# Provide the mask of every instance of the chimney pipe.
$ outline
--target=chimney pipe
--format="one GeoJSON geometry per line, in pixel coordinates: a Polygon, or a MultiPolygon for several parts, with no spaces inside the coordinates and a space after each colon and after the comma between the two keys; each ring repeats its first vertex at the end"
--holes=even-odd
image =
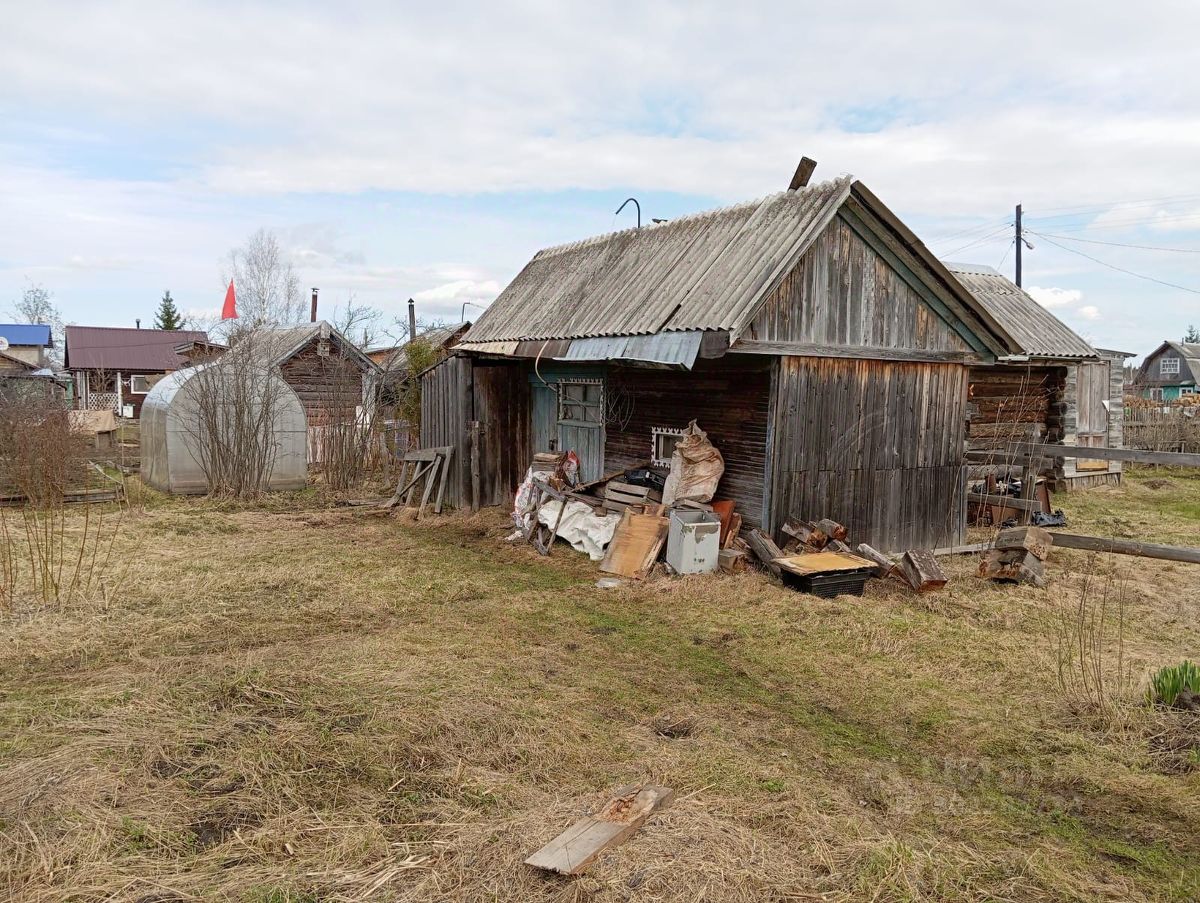
{"type": "Polygon", "coordinates": [[[140,322],[141,324],[140,318],[136,318],[135,320],[136,328],[140,330],[140,322]]]}
{"type": "Polygon", "coordinates": [[[801,160],[793,176],[788,188],[789,191],[795,191],[807,185],[817,164],[816,161],[805,156],[801,160]]]}
{"type": "Polygon", "coordinates": [[[409,342],[413,341],[416,337],[416,326],[415,303],[411,297],[408,301],[408,313],[409,335],[409,342]]]}
{"type": "Polygon", "coordinates": [[[310,322],[316,323],[317,319],[318,297],[318,288],[314,287],[312,290],[310,317],[310,322]]]}

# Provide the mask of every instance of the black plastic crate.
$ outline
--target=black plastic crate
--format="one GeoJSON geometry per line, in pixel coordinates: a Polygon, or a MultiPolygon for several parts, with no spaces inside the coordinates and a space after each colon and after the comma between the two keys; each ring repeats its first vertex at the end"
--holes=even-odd
{"type": "Polygon", "coordinates": [[[781,572],[781,577],[785,586],[823,598],[832,598],[839,595],[849,595],[862,596],[866,581],[872,576],[873,569],[867,568],[838,571],[820,574],[806,575],[796,574],[784,568],[781,572]]]}

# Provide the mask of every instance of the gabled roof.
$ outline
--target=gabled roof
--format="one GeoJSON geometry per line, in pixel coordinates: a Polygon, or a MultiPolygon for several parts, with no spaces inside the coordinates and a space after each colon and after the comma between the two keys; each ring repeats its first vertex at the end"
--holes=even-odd
{"type": "Polygon", "coordinates": [[[1009,336],[919,241],[866,187],[848,176],[796,190],[777,193],[761,199],[637,229],[626,230],[539,251],[461,340],[478,351],[478,343],[656,334],[660,332],[725,330],[735,339],[751,322],[760,306],[844,205],[867,211],[881,222],[891,238],[916,259],[925,276],[950,298],[981,345],[996,354],[1008,354],[1009,336]]]}
{"type": "Polygon", "coordinates": [[[39,369],[38,365],[33,364],[5,352],[0,352],[0,372],[10,373],[14,371],[34,371],[39,369]]]}
{"type": "Polygon", "coordinates": [[[178,369],[186,363],[175,351],[175,346],[188,341],[207,341],[207,335],[204,331],[188,330],[168,330],[75,326],[66,326],[65,331],[64,366],[69,369],[100,369],[118,371],[165,371],[178,369]]]}
{"type": "MultiPolygon", "coordinates": [[[[472,325],[470,321],[432,327],[418,334],[417,338],[437,350],[447,350],[456,345],[463,335],[472,325]]],[[[407,359],[404,349],[410,344],[406,342],[401,344],[373,349],[367,352],[368,356],[385,370],[402,369],[407,368],[407,359]]]]}
{"type": "Polygon", "coordinates": [[[52,347],[51,326],[43,324],[22,324],[0,323],[0,337],[7,339],[8,343],[13,346],[23,346],[52,347]]]}
{"type": "Polygon", "coordinates": [[[1098,357],[1096,350],[1021,288],[991,267],[947,262],[946,267],[992,315],[1016,341],[1018,348],[1013,354],[1031,357],[1078,359],[1098,357]]]}
{"type": "Polygon", "coordinates": [[[331,324],[323,319],[315,322],[273,328],[272,340],[279,352],[275,353],[277,365],[281,365],[300,351],[312,340],[318,338],[331,339],[339,343],[342,349],[365,370],[375,370],[379,367],[360,349],[331,324]]]}
{"type": "Polygon", "coordinates": [[[1200,344],[1169,341],[1163,343],[1144,359],[1135,379],[1137,383],[1159,385],[1178,385],[1200,381],[1200,344]],[[1168,349],[1174,351],[1183,361],[1179,374],[1170,378],[1154,377],[1149,376],[1149,365],[1168,349]]]}

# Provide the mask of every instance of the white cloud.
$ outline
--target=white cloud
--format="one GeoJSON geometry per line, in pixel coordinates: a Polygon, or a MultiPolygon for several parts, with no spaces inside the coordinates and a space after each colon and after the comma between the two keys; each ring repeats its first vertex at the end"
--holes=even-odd
{"type": "Polygon", "coordinates": [[[1077,304],[1083,297],[1083,292],[1077,289],[1066,289],[1055,287],[1028,286],[1025,291],[1044,307],[1051,309],[1077,304]]]}
{"type": "Polygon", "coordinates": [[[1076,315],[1088,320],[1097,320],[1100,316],[1100,311],[1095,305],[1085,305],[1080,307],[1075,311],[1076,315]]]}

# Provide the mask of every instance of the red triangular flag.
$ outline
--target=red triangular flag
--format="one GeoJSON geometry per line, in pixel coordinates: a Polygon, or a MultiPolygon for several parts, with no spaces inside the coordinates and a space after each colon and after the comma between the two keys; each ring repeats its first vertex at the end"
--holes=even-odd
{"type": "Polygon", "coordinates": [[[224,302],[221,319],[224,320],[238,318],[236,307],[236,294],[233,280],[231,278],[227,291],[224,302]]]}

